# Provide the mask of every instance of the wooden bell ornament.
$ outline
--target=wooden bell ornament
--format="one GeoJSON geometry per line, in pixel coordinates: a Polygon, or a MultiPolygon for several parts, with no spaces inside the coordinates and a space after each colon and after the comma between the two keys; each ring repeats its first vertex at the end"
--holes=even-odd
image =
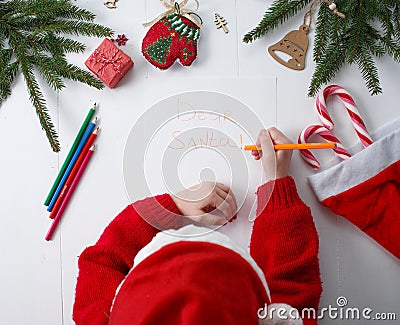
{"type": "Polygon", "coordinates": [[[283,65],[289,68],[296,70],[303,70],[305,67],[305,57],[309,42],[307,35],[309,32],[309,26],[305,24],[300,26],[299,30],[295,30],[290,32],[286,35],[278,42],[268,48],[269,54],[277,61],[283,65]],[[289,60],[285,61],[277,52],[281,52],[289,56],[289,60]]]}
{"type": "Polygon", "coordinates": [[[117,8],[116,3],[119,0],[109,0],[105,2],[104,1],[104,5],[109,9],[115,9],[117,8]]]}
{"type": "Polygon", "coordinates": [[[298,30],[291,31],[281,40],[268,48],[269,54],[277,61],[283,65],[294,70],[303,70],[305,67],[305,58],[308,47],[309,41],[307,36],[310,30],[310,27],[312,23],[312,14],[316,6],[321,2],[326,3],[332,12],[341,18],[345,18],[345,15],[338,10],[335,3],[330,0],[314,0],[309,9],[304,16],[303,23],[298,30]],[[280,52],[289,56],[289,58],[286,62],[278,53],[280,52]],[[307,25],[307,18],[309,22],[307,25]]]}

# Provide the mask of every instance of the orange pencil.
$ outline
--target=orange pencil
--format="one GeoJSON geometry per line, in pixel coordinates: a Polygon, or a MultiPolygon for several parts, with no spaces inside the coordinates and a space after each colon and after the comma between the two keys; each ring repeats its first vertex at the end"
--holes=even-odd
{"type": "Polygon", "coordinates": [[[77,160],[66,181],[60,193],[49,216],[49,218],[54,219],[68,191],[68,190],[72,183],[81,165],[84,160],[86,155],[93,144],[97,136],[99,130],[98,126],[93,133],[92,133],[88,139],[77,160]]]}
{"type": "MultiPolygon", "coordinates": [[[[274,145],[275,150],[291,150],[312,149],[331,149],[336,147],[336,143],[332,142],[326,142],[322,143],[314,143],[292,144],[278,144],[274,145]]],[[[262,149],[261,147],[254,145],[247,145],[242,149],[247,150],[256,150],[261,151],[262,149]]]]}

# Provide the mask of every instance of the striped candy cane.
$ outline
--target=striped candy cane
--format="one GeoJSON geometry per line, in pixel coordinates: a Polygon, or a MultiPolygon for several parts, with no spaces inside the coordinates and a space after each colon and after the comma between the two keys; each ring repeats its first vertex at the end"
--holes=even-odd
{"type": "MultiPolygon", "coordinates": [[[[328,142],[336,142],[336,147],[332,150],[343,160],[349,158],[351,155],[344,147],[338,138],[332,134],[332,132],[323,125],[311,125],[304,129],[299,136],[298,143],[307,143],[310,137],[314,135],[318,135],[328,142]]],[[[314,169],[318,170],[320,168],[320,164],[316,158],[309,149],[304,149],[299,151],[302,157],[306,162],[309,165],[314,169]]]]}
{"type": "Polygon", "coordinates": [[[320,118],[322,123],[328,130],[332,130],[334,124],[328,112],[326,103],[326,99],[330,96],[337,95],[343,103],[351,119],[354,128],[364,147],[368,147],[373,142],[361,117],[357,107],[353,99],[349,93],[343,88],[336,85],[332,85],[327,87],[323,91],[319,93],[316,99],[316,107],[320,118]]]}
{"type": "MultiPolygon", "coordinates": [[[[337,95],[343,103],[351,119],[354,128],[364,147],[366,147],[372,144],[372,140],[360,115],[356,105],[353,99],[347,91],[341,87],[336,85],[332,85],[327,87],[321,92],[318,95],[316,99],[316,106],[319,117],[323,125],[311,125],[303,130],[298,139],[298,143],[306,143],[311,136],[315,134],[319,135],[324,139],[328,141],[336,142],[337,146],[334,150],[342,160],[349,158],[350,154],[344,147],[337,137],[333,135],[332,131],[334,124],[327,109],[326,101],[329,96],[337,95]]],[[[310,150],[301,150],[300,152],[304,160],[314,169],[320,169],[320,164],[310,150]]]]}

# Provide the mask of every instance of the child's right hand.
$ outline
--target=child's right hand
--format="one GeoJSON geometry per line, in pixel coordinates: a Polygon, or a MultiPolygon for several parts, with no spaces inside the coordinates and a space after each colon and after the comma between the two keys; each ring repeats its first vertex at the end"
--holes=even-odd
{"type": "Polygon", "coordinates": [[[261,160],[267,180],[268,181],[281,178],[288,176],[292,154],[292,150],[281,150],[275,151],[274,144],[287,144],[292,143],[290,139],[286,137],[283,133],[276,128],[272,127],[267,130],[261,130],[258,137],[256,144],[257,146],[261,146],[262,151],[253,150],[252,154],[256,160],[261,160]]]}

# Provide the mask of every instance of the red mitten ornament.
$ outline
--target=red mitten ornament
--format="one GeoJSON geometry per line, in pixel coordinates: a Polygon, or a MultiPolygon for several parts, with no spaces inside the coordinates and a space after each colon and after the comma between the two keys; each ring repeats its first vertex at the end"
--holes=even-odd
{"type": "Polygon", "coordinates": [[[197,56],[197,45],[200,34],[200,30],[201,24],[188,15],[196,10],[187,10],[182,8],[189,0],[182,1],[179,5],[172,0],[170,4],[161,1],[163,5],[169,9],[166,13],[162,14],[160,19],[159,16],[144,38],[142,44],[142,52],[145,58],[153,65],[160,69],[167,69],[178,59],[181,64],[185,66],[190,66],[197,56]]]}

